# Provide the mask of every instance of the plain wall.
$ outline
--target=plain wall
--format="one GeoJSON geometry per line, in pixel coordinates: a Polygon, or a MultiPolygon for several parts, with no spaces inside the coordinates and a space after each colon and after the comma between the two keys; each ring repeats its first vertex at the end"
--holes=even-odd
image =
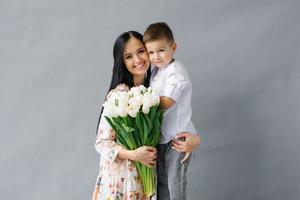
{"type": "Polygon", "coordinates": [[[98,168],[99,156],[94,149],[95,134],[98,115],[110,81],[112,66],[112,46],[118,35],[125,31],[132,30],[143,32],[150,23],[161,21],[167,22],[173,30],[178,46],[175,59],[181,60],[187,67],[193,84],[193,121],[202,138],[202,144],[197,150],[188,171],[188,200],[300,200],[300,158],[298,154],[300,150],[300,89],[300,44],[299,1],[295,0],[236,0],[146,1],[112,0],[108,1],[34,0],[0,0],[0,196],[0,200],[15,200],[19,199],[34,200],[64,200],[68,199],[85,200],[91,198],[98,168]]]}

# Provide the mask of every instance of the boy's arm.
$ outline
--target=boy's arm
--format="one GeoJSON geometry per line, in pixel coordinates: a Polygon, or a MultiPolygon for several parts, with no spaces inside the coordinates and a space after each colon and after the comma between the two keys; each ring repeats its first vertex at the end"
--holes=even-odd
{"type": "Polygon", "coordinates": [[[172,99],[168,97],[164,96],[161,96],[160,99],[160,107],[163,109],[168,109],[173,106],[176,102],[172,99]]]}
{"type": "Polygon", "coordinates": [[[184,89],[189,83],[189,80],[184,77],[180,72],[175,69],[172,69],[172,67],[165,77],[165,82],[160,87],[162,88],[160,88],[162,92],[160,94],[160,104],[163,109],[168,109],[172,107],[177,101],[179,97],[184,89]]]}
{"type": "Polygon", "coordinates": [[[162,86],[164,87],[161,94],[160,99],[160,104],[161,108],[166,109],[168,109],[172,107],[176,102],[181,94],[182,91],[185,86],[185,82],[180,80],[177,80],[172,77],[166,81],[166,85],[162,86]]]}

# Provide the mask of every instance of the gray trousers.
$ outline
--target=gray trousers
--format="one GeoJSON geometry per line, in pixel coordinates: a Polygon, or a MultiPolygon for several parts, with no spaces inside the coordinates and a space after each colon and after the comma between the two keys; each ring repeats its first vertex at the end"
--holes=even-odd
{"type": "Polygon", "coordinates": [[[157,200],[186,200],[186,187],[187,183],[186,176],[187,171],[191,157],[191,155],[185,163],[181,164],[180,161],[184,158],[185,153],[179,152],[171,148],[171,141],[166,144],[161,144],[157,145],[158,158],[157,167],[157,200]]]}

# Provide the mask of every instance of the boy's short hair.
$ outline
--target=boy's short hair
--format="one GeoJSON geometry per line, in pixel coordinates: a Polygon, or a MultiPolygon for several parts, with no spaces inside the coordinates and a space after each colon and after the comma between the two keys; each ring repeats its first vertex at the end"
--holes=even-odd
{"type": "Polygon", "coordinates": [[[173,43],[174,41],[173,33],[172,32],[168,25],[164,22],[158,22],[156,23],[150,24],[147,28],[144,34],[143,39],[144,43],[151,42],[155,40],[164,39],[166,39],[168,42],[173,43]]]}

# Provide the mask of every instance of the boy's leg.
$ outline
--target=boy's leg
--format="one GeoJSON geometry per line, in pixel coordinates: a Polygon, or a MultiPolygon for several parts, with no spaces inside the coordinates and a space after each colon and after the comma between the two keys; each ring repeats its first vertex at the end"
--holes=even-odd
{"type": "Polygon", "coordinates": [[[158,154],[157,163],[157,200],[170,200],[170,198],[168,186],[168,181],[165,164],[165,155],[168,144],[160,144],[158,145],[157,146],[157,156],[158,154]]]}
{"type": "Polygon", "coordinates": [[[170,197],[171,200],[186,200],[186,190],[187,182],[186,175],[190,160],[191,156],[191,154],[187,161],[182,164],[181,165],[181,161],[184,157],[186,152],[178,152],[175,150],[171,148],[171,142],[168,148],[165,153],[165,162],[166,172],[168,176],[168,185],[169,189],[170,197]]]}

